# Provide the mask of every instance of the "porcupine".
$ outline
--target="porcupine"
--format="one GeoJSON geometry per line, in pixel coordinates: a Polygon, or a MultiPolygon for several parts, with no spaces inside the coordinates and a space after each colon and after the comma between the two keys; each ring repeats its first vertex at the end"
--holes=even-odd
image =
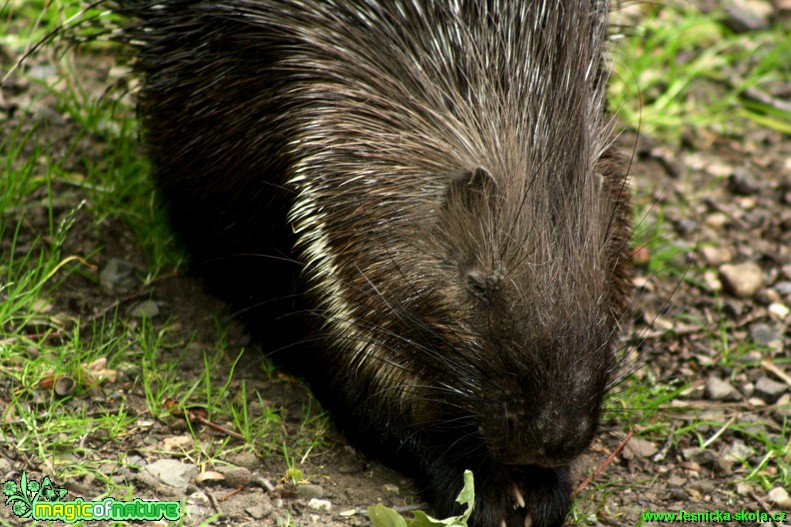
{"type": "Polygon", "coordinates": [[[612,130],[604,111],[607,0],[307,0],[121,1],[115,7],[131,20],[122,37],[134,50],[134,68],[141,78],[139,106],[153,170],[172,219],[212,290],[242,308],[251,329],[278,362],[303,377],[353,445],[410,475],[437,515],[456,514],[463,469],[472,469],[477,487],[472,526],[561,526],[572,497],[568,465],[588,446],[598,426],[604,392],[616,361],[614,349],[630,293],[630,205],[624,161],[612,146],[612,130]]]}

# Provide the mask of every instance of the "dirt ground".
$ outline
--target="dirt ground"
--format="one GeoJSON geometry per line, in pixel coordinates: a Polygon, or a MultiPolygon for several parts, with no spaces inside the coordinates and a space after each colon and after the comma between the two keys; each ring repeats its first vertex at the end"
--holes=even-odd
{"type": "MultiPolygon", "coordinates": [[[[725,137],[690,129],[678,148],[626,131],[620,147],[635,160],[630,173],[646,226],[661,222],[666,233],[659,247],[674,254],[670,260],[686,272],[683,276],[647,268],[654,248],[638,248],[635,258],[639,285],[633,307],[634,322],[623,337],[624,370],[635,369],[639,384],[688,387],[661,404],[662,411],[646,418],[639,407],[619,408],[622,386],[617,386],[597,439],[575,466],[579,483],[601,464],[604,470],[578,494],[574,512],[576,524],[604,526],[638,525],[643,511],[791,511],[791,506],[773,503],[760,477],[744,482],[768,451],[757,437],[789,442],[791,387],[779,373],[790,373],[791,319],[781,306],[791,306],[791,141],[782,134],[747,125],[740,136],[725,137]],[[729,366],[727,354],[748,347],[737,369],[729,366]],[[745,285],[751,270],[733,264],[757,265],[759,284],[745,285]],[[635,434],[623,448],[619,447],[632,426],[635,434]],[[768,390],[764,378],[785,385],[768,390]]],[[[107,478],[134,487],[134,498],[186,500],[186,525],[194,526],[219,513],[209,524],[220,526],[275,526],[280,524],[335,526],[370,525],[364,513],[368,505],[408,506],[418,502],[410,482],[397,473],[357,454],[331,426],[300,467],[309,484],[296,486],[285,477],[288,467],[280,451],[261,458],[240,447],[215,460],[195,460],[188,453],[192,440],[182,418],[152,419],[134,364],[118,364],[118,380],[67,404],[94,404],[106,411],[117,411],[121,404],[138,420],[114,440],[86,435],[84,444],[92,461],[125,459],[136,468],[108,464],[107,478]],[[181,482],[166,482],[153,468],[175,458],[186,468],[181,482]]],[[[268,381],[262,359],[224,307],[203,292],[199,279],[185,275],[165,275],[145,287],[138,282],[121,292],[108,290],[96,276],[117,260],[143,271],[146,261],[129,226],[111,217],[99,222],[83,209],[68,236],[63,253],[83,256],[96,266],[95,277],[74,273],[54,292],[53,311],[62,315],[65,333],[116,310],[133,325],[141,323],[128,310],[145,300],[154,300],[159,311],[153,321],[173,328],[174,342],[188,343],[182,348],[162,350],[161,359],[178,363],[179,378],[199,378],[204,374],[203,351],[215,348],[216,319],[228,327],[228,355],[212,373],[221,383],[227,376],[233,356],[245,349],[230,389],[237,389],[245,379],[253,409],[261,409],[254,394],[279,409],[286,436],[298,436],[310,396],[297,381],[277,374],[268,381]]],[[[39,136],[50,152],[62,152],[80,126],[55,110],[49,95],[30,107],[26,104],[40,88],[13,77],[2,89],[0,100],[0,134],[6,134],[22,121],[24,130],[47,121],[39,136]]],[[[0,476],[27,470],[31,477],[43,477],[46,468],[36,456],[21,453],[11,442],[0,442],[0,476]]],[[[17,246],[18,251],[50,228],[45,204],[31,199],[17,246]]],[[[76,477],[60,482],[73,495],[92,499],[105,493],[105,482],[95,477],[76,477]]],[[[57,217],[68,213],[84,198],[78,189],[65,185],[58,189],[57,217]]],[[[104,146],[88,135],[72,155],[76,167],[81,155],[102,156],[104,146]]],[[[196,424],[195,436],[207,444],[228,439],[227,432],[196,424]]],[[[112,62],[110,58],[80,72],[102,83],[112,62]]],[[[0,520],[12,525],[29,525],[13,518],[8,507],[0,507],[0,520]]],[[[783,522],[732,521],[729,525],[791,525],[791,518],[783,522]]],[[[696,525],[723,525],[714,521],[698,521],[696,525]]],[[[761,466],[772,473],[771,458],[761,466]]],[[[3,239],[2,251],[10,249],[9,239],[3,239]]],[[[2,380],[0,391],[11,388],[2,380]]]]}

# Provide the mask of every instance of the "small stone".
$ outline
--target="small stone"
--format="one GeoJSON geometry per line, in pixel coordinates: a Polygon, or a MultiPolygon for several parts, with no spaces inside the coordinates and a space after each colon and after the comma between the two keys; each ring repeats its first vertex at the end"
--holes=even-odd
{"type": "Polygon", "coordinates": [[[756,407],[761,407],[766,406],[766,402],[762,399],[758,397],[752,397],[747,400],[749,405],[756,407]]]}
{"type": "Polygon", "coordinates": [[[232,488],[242,488],[247,487],[250,483],[253,475],[249,469],[242,467],[231,467],[223,472],[228,486],[232,488]]]}
{"type": "Polygon", "coordinates": [[[700,231],[700,226],[698,222],[693,219],[689,218],[684,218],[679,221],[678,226],[678,232],[683,236],[688,236],[691,234],[696,233],[700,231]]]}
{"type": "Polygon", "coordinates": [[[746,482],[741,482],[737,485],[736,490],[738,494],[744,496],[748,496],[752,494],[753,490],[752,485],[746,482]]]}
{"type": "Polygon", "coordinates": [[[274,492],[276,488],[269,479],[265,478],[264,476],[257,472],[255,472],[251,478],[251,482],[255,485],[261,487],[270,493],[274,492]]]}
{"type": "Polygon", "coordinates": [[[132,317],[143,318],[153,318],[159,315],[160,311],[158,303],[152,300],[146,300],[133,305],[128,311],[128,315],[132,317]]]}
{"type": "Polygon", "coordinates": [[[162,446],[162,450],[170,452],[174,451],[176,452],[188,449],[192,445],[193,439],[190,435],[181,435],[179,436],[170,436],[163,439],[161,443],[162,446]]]}
{"type": "Polygon", "coordinates": [[[735,401],[740,400],[738,391],[729,383],[720,379],[714,375],[712,375],[707,378],[706,385],[706,391],[709,399],[717,401],[735,401]]]}
{"type": "Polygon", "coordinates": [[[386,483],[382,486],[382,490],[386,496],[395,496],[399,494],[400,492],[400,488],[396,485],[388,483],[386,483]]]}
{"type": "Polygon", "coordinates": [[[330,501],[321,499],[313,498],[308,501],[307,505],[310,509],[315,510],[328,512],[332,510],[332,505],[330,501]]]}
{"type": "Polygon", "coordinates": [[[162,482],[175,488],[185,489],[190,480],[198,474],[198,470],[196,466],[192,464],[184,463],[174,459],[161,459],[146,466],[144,470],[153,475],[158,477],[162,482]]]}
{"type": "Polygon", "coordinates": [[[709,291],[714,292],[718,292],[722,290],[722,283],[719,278],[718,273],[714,271],[704,271],[703,277],[705,284],[709,291]]]}
{"type": "Polygon", "coordinates": [[[321,486],[314,484],[302,484],[297,487],[296,493],[300,498],[309,500],[323,497],[324,493],[323,489],[321,486]]]}
{"type": "Polygon", "coordinates": [[[683,478],[676,475],[671,475],[667,481],[668,486],[678,488],[684,487],[687,483],[687,479],[683,478]]]}
{"type": "MultiPolygon", "coordinates": [[[[741,424],[745,434],[759,435],[768,433],[764,418],[756,414],[744,414],[741,419],[741,424]]],[[[762,400],[758,399],[758,402],[748,401],[752,406],[759,406],[764,404],[762,400]]]]}
{"type": "Polygon", "coordinates": [[[773,403],[789,388],[786,384],[777,382],[767,377],[762,377],[756,382],[755,387],[756,395],[769,404],[773,403]]]}
{"type": "Polygon", "coordinates": [[[768,306],[774,303],[780,302],[781,298],[778,292],[773,289],[767,288],[763,288],[756,293],[755,297],[755,301],[759,304],[764,306],[768,306]]]}
{"type": "Polygon", "coordinates": [[[767,2],[760,0],[731,0],[725,5],[726,18],[724,21],[725,25],[735,32],[740,33],[765,29],[769,27],[769,22],[773,12],[772,6],[767,2]]]}
{"type": "Polygon", "coordinates": [[[100,282],[105,289],[112,290],[124,290],[131,289],[137,286],[139,282],[136,276],[136,267],[130,263],[113,257],[99,274],[100,282]]]}
{"type": "Polygon", "coordinates": [[[713,464],[715,457],[713,453],[705,449],[699,448],[690,448],[682,450],[682,456],[687,460],[702,466],[713,464]]]}
{"type": "Polygon", "coordinates": [[[271,514],[271,508],[267,509],[264,505],[256,505],[251,507],[246,508],[245,511],[253,518],[257,520],[263,519],[271,514]]]}
{"type": "Polygon", "coordinates": [[[244,467],[251,470],[256,469],[260,466],[261,460],[253,452],[247,451],[241,451],[234,456],[233,459],[234,464],[238,466],[244,467]]]}
{"type": "Polygon", "coordinates": [[[776,283],[773,287],[779,294],[783,296],[787,296],[791,295],[791,281],[782,281],[776,283]]]}
{"type": "Polygon", "coordinates": [[[699,480],[691,483],[690,486],[698,491],[702,494],[711,494],[715,489],[714,483],[712,481],[704,480],[699,480]]]}
{"type": "Polygon", "coordinates": [[[725,457],[730,460],[740,462],[750,459],[756,453],[754,449],[740,441],[737,441],[732,444],[725,457]]]}
{"type": "Polygon", "coordinates": [[[729,264],[725,264],[719,267],[719,276],[725,289],[738,298],[751,298],[763,285],[763,273],[761,269],[757,264],[749,262],[735,265],[729,264]]]}
{"type": "Polygon", "coordinates": [[[760,186],[756,180],[749,171],[742,167],[739,167],[734,170],[729,179],[729,188],[732,193],[745,196],[755,194],[760,191],[760,186]]]}
{"type": "Polygon", "coordinates": [[[727,215],[721,212],[715,212],[706,216],[705,221],[706,225],[715,229],[719,229],[723,227],[730,221],[727,215]]]}
{"type": "Polygon", "coordinates": [[[714,266],[718,266],[724,263],[730,262],[733,256],[729,248],[725,247],[704,246],[700,250],[704,260],[709,265],[714,266]]]}
{"type": "Polygon", "coordinates": [[[688,495],[686,491],[682,488],[671,488],[670,493],[672,499],[681,501],[685,501],[688,499],[688,495]]]}
{"type": "Polygon", "coordinates": [[[767,500],[772,503],[776,504],[779,508],[788,510],[791,509],[791,498],[789,495],[787,490],[781,487],[776,487],[770,491],[767,495],[767,500]]]}
{"type": "Polygon", "coordinates": [[[633,437],[629,441],[625,446],[622,454],[625,459],[631,459],[635,457],[648,458],[656,454],[658,450],[655,444],[650,441],[633,437]]]}
{"type": "Polygon", "coordinates": [[[791,309],[783,303],[773,302],[768,308],[769,313],[779,320],[783,320],[791,314],[791,309]]]}
{"type": "Polygon", "coordinates": [[[772,346],[779,341],[782,342],[782,338],[780,333],[770,326],[766,324],[753,324],[750,328],[750,336],[753,342],[756,344],[764,346],[772,346]]]}

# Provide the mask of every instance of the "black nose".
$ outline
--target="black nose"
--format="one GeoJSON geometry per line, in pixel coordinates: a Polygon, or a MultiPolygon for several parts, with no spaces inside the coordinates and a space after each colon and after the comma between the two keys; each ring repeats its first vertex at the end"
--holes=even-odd
{"type": "Polygon", "coordinates": [[[569,410],[561,405],[548,404],[539,410],[525,406],[518,406],[512,409],[505,405],[500,406],[500,411],[493,411],[485,417],[480,428],[490,454],[496,462],[511,465],[534,465],[549,468],[566,465],[583,451],[590,444],[598,424],[598,410],[594,416],[578,408],[569,410]]]}

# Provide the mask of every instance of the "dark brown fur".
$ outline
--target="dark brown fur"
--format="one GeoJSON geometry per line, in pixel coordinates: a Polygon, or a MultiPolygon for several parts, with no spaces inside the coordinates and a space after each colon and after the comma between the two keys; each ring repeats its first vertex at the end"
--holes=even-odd
{"type": "Polygon", "coordinates": [[[474,470],[476,486],[475,527],[561,526],[570,504],[569,463],[588,446],[597,427],[604,393],[614,365],[614,346],[630,291],[629,266],[630,211],[624,164],[613,148],[603,110],[606,2],[593,0],[459,1],[450,6],[428,0],[323,2],[318,0],[201,1],[165,0],[157,3],[123,2],[119,10],[138,21],[122,37],[136,47],[136,69],[143,79],[139,102],[155,172],[175,223],[215,291],[245,308],[251,327],[279,362],[302,374],[352,443],[413,476],[439,515],[453,514],[464,468],[474,470]]]}

